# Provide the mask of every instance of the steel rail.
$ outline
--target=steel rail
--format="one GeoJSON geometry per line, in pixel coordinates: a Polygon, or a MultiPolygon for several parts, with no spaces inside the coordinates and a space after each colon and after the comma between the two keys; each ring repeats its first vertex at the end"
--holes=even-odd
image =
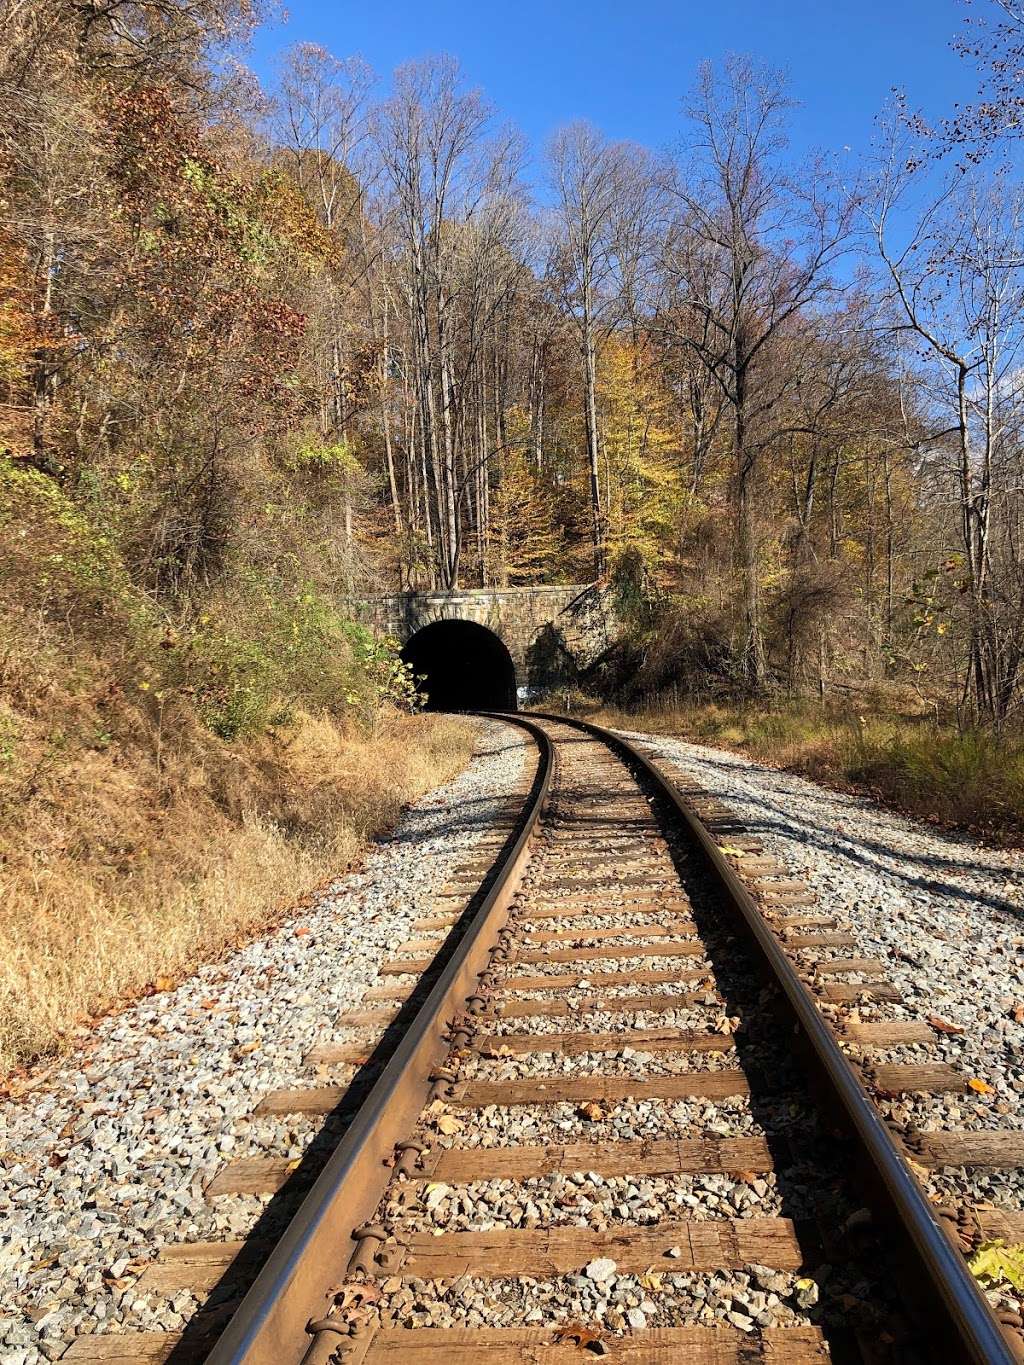
{"type": "Polygon", "coordinates": [[[524,717],[503,714],[490,716],[523,727],[537,743],[539,754],[537,774],[523,810],[523,828],[504,856],[495,880],[374,1086],[207,1358],[208,1365],[274,1365],[300,1360],[308,1346],[307,1322],[324,1310],[346,1260],[354,1228],[372,1216],[391,1176],[387,1161],[413,1128],[426,1100],[430,1071],[446,1054],[445,1028],[453,1010],[462,1008],[497,932],[503,925],[530,853],[530,845],[550,789],[555,761],[555,749],[543,728],[524,717]]]}
{"type": "Polygon", "coordinates": [[[679,813],[756,942],[784,994],[876,1172],[932,1290],[945,1309],[956,1337],[945,1358],[977,1365],[1020,1365],[1020,1360],[1007,1341],[990,1306],[956,1246],[937,1219],[923,1189],[899,1151],[881,1115],[837,1041],[836,1037],[741,879],[693,807],[671,778],[629,740],[592,722],[533,711],[535,719],[569,725],[600,740],[646,774],[654,786],[679,813]]]}

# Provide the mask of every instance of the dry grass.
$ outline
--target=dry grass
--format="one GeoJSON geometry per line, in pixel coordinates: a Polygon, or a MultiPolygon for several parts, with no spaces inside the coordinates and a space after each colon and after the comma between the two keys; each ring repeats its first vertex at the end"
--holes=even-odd
{"type": "Polygon", "coordinates": [[[674,700],[633,710],[586,708],[603,723],[629,729],[678,736],[696,742],[734,750],[838,788],[860,792],[913,816],[1004,843],[1019,844],[1024,840],[1024,737],[1016,733],[997,736],[985,730],[960,730],[920,716],[857,712],[807,703],[779,701],[693,704],[674,700]]]}
{"type": "Polygon", "coordinates": [[[272,925],[303,894],[352,863],[370,836],[394,826],[404,805],[457,774],[469,759],[475,738],[472,724],[445,717],[385,714],[369,735],[345,731],[330,719],[300,715],[287,731],[243,745],[227,746],[186,715],[164,717],[158,734],[143,714],[120,701],[102,711],[49,696],[31,714],[0,711],[0,974],[0,1073],[59,1049],[99,1013],[184,975],[272,925]]]}

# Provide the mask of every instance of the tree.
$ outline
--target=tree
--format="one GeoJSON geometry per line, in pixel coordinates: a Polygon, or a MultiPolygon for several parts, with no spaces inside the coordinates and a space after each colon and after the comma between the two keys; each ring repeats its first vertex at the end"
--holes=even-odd
{"type": "Polygon", "coordinates": [[[598,355],[601,344],[623,318],[628,304],[637,300],[641,262],[648,249],[655,179],[651,159],[643,150],[625,142],[611,143],[589,123],[575,122],[556,132],[548,148],[549,177],[555,194],[556,211],[553,267],[566,313],[577,330],[583,385],[583,405],[591,504],[591,525],[595,570],[600,576],[605,566],[605,532],[601,508],[600,451],[596,394],[598,355]]]}
{"type": "Polygon", "coordinates": [[[966,607],[968,642],[964,689],[974,713],[1000,722],[1008,714],[1018,683],[1024,639],[1020,624],[1021,551],[1015,531],[1020,495],[1016,469],[1024,415],[1020,365],[1024,346],[1024,193],[1000,174],[988,179],[955,171],[936,193],[921,185],[926,164],[897,123],[889,123],[885,157],[878,169],[870,217],[889,290],[892,331],[909,335],[918,346],[932,418],[931,443],[935,452],[948,452],[958,512],[962,595],[966,607]],[[898,206],[906,217],[916,207],[910,230],[898,246],[891,221],[898,206]],[[995,574],[997,540],[1001,546],[1002,575],[995,574]]]}
{"type": "Polygon", "coordinates": [[[774,415],[793,376],[776,364],[776,343],[799,317],[824,305],[836,292],[831,270],[845,249],[851,209],[838,198],[821,167],[798,179],[784,166],[784,116],[789,104],[781,77],[743,58],[729,58],[722,76],[705,63],[688,109],[694,132],[690,159],[681,168],[673,189],[679,210],[663,256],[670,316],[693,319],[685,340],[716,383],[731,414],[736,498],[737,546],[742,584],[744,637],[741,650],[746,677],[754,689],[764,684],[766,667],[760,599],[760,566],[756,520],[757,476],[762,455],[775,441],[774,415]]]}

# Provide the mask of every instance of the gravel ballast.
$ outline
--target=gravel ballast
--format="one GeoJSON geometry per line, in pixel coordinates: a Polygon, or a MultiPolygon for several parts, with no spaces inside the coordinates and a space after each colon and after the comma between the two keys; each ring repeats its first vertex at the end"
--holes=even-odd
{"type": "Polygon", "coordinates": [[[797,776],[765,767],[738,755],[657,736],[633,735],[655,756],[689,772],[712,794],[731,808],[796,877],[803,879],[829,913],[857,939],[857,954],[881,958],[914,1017],[938,1016],[963,1033],[937,1036],[931,1060],[947,1057],[996,1089],[989,1102],[1004,1126],[1024,1127],[1024,1024],[1013,1017],[1024,1000],[1024,862],[1019,851],[990,849],[891,813],[862,797],[830,791],[797,776]]]}
{"type": "Polygon", "coordinates": [[[7,1365],[29,1365],[58,1358],[72,1337],[81,1332],[180,1329],[194,1305],[191,1296],[139,1295],[133,1288],[142,1269],[167,1242],[243,1238],[266,1202],[252,1196],[206,1199],[204,1185],[229,1159],[262,1155],[299,1157],[323,1126],[323,1119],[252,1115],[259,1098],[274,1088],[317,1083],[301,1060],[312,1045],[350,1036],[333,1023],[339,1012],[358,1006],[382,964],[412,932],[412,921],[429,913],[438,892],[486,835],[493,818],[534,769],[537,750],[523,733],[501,723],[483,722],[478,755],[458,779],[424,798],[407,812],[394,834],[371,847],[360,870],[337,880],[315,903],[275,931],[164,993],[157,994],[102,1022],[83,1046],[39,1078],[27,1092],[3,1105],[0,1271],[0,1356],[7,1365]]]}
{"type": "MultiPolygon", "coordinates": [[[[862,1020],[909,1018],[940,1022],[932,1045],[875,1050],[864,1056],[870,1062],[948,1062],[982,1089],[950,1094],[905,1094],[879,1100],[885,1114],[901,1128],[912,1131],[1024,1129],[1024,865],[1020,851],[988,848],[889,812],[866,798],[833,791],[734,754],[659,736],[633,735],[668,772],[685,772],[731,809],[784,865],[816,893],[821,906],[858,940],[856,949],[836,951],[878,958],[903,998],[903,1004],[864,1002],[855,1008],[862,1020]]],[[[954,1205],[983,1200],[1007,1209],[1024,1210],[1024,1171],[945,1168],[931,1172],[924,1183],[931,1193],[954,1205]]],[[[831,1009],[833,1015],[849,1017],[849,1009],[831,1009]]]]}

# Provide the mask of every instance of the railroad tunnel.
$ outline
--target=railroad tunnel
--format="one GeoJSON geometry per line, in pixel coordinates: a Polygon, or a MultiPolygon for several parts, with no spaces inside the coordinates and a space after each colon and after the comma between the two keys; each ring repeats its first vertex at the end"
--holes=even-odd
{"type": "Polygon", "coordinates": [[[471,621],[454,619],[434,622],[418,630],[402,649],[402,659],[410,665],[422,691],[426,695],[427,710],[515,710],[517,706],[515,666],[506,646],[494,632],[471,621]]]}

